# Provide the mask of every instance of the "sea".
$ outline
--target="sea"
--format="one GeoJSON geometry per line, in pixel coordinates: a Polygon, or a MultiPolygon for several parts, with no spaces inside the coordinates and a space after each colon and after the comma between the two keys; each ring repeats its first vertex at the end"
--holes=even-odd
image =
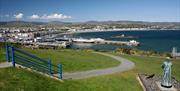
{"type": "Polygon", "coordinates": [[[103,44],[79,43],[73,43],[71,47],[71,48],[78,49],[88,49],[101,50],[108,51],[115,50],[118,48],[136,48],[142,50],[149,51],[166,52],[171,52],[173,47],[179,48],[179,53],[180,51],[180,30],[148,30],[150,31],[145,30],[145,31],[140,30],[138,31],[117,31],[95,32],[77,33],[71,35],[71,37],[82,38],[102,38],[107,40],[124,41],[135,40],[139,42],[140,42],[140,46],[133,46],[119,45],[107,44],[103,44]],[[122,36],[120,35],[129,36],[133,36],[133,38],[120,38],[114,36],[122,36]]]}

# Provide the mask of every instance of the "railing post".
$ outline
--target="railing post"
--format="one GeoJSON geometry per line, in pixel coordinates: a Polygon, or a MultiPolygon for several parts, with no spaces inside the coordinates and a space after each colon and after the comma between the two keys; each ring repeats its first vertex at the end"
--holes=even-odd
{"type": "Polygon", "coordinates": [[[8,62],[10,62],[9,49],[8,42],[6,42],[6,58],[8,62]]]}
{"type": "Polygon", "coordinates": [[[14,52],[14,48],[12,44],[11,49],[12,62],[13,67],[15,67],[15,61],[14,52]]]}
{"type": "Polygon", "coordinates": [[[49,59],[48,63],[49,75],[52,75],[52,66],[51,59],[49,59]]]}
{"type": "Polygon", "coordinates": [[[59,77],[62,81],[62,64],[59,64],[59,77]]]}

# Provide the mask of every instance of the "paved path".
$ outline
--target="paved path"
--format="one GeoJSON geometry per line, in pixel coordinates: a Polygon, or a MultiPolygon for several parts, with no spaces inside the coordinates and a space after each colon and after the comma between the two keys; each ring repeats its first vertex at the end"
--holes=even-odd
{"type": "Polygon", "coordinates": [[[5,68],[13,66],[12,65],[12,63],[11,62],[7,63],[9,62],[2,62],[4,63],[0,63],[0,68],[5,68]]]}
{"type": "Polygon", "coordinates": [[[111,73],[122,72],[127,71],[134,68],[134,66],[135,66],[133,62],[130,61],[119,56],[115,56],[110,54],[98,52],[93,52],[95,53],[111,57],[117,60],[118,61],[122,62],[121,63],[120,65],[115,67],[103,69],[92,70],[88,71],[77,72],[69,73],[63,73],[63,79],[78,79],[92,77],[102,75],[113,74],[111,73]]]}

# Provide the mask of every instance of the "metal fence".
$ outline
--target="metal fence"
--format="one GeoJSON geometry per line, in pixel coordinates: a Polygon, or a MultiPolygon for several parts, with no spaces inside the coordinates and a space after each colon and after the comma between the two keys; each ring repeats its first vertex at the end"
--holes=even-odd
{"type": "Polygon", "coordinates": [[[9,46],[7,42],[6,44],[6,58],[8,62],[12,62],[13,67],[17,66],[16,65],[16,64],[21,65],[25,67],[29,68],[33,70],[37,70],[36,71],[44,73],[54,77],[56,77],[60,79],[62,79],[62,64],[56,65],[52,63],[51,59],[46,60],[38,57],[29,53],[23,51],[19,49],[13,47],[13,45],[9,46]],[[59,76],[56,75],[59,74],[59,76]]]}

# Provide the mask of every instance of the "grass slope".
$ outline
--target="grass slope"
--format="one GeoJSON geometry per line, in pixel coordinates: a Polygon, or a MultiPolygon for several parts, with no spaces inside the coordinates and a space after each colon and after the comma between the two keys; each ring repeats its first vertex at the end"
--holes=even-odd
{"type": "Polygon", "coordinates": [[[5,49],[1,48],[0,49],[0,63],[5,61],[6,60],[6,56],[5,49]]]}
{"type": "Polygon", "coordinates": [[[102,76],[85,79],[79,80],[65,80],[65,82],[63,83],[51,79],[47,77],[45,77],[39,74],[30,72],[23,69],[19,69],[9,68],[7,69],[0,69],[0,91],[140,91],[142,90],[134,76],[135,74],[132,72],[125,72],[122,74],[115,74],[106,76],[102,76]]]}
{"type": "MultiPolygon", "coordinates": [[[[146,73],[153,74],[153,73],[158,75],[162,75],[163,69],[161,69],[161,66],[165,59],[163,58],[150,57],[142,56],[136,56],[124,55],[120,55],[123,57],[128,59],[132,61],[136,64],[136,68],[135,69],[137,73],[146,73]]],[[[173,65],[172,68],[172,77],[173,75],[176,79],[180,80],[180,68],[179,70],[180,65],[180,61],[179,59],[177,60],[172,60],[173,65]]]]}
{"type": "Polygon", "coordinates": [[[76,50],[66,49],[54,50],[50,49],[48,50],[38,49],[34,50],[28,49],[22,49],[26,52],[31,53],[41,58],[47,59],[51,58],[52,62],[53,63],[58,65],[59,63],[63,64],[63,71],[66,72],[81,71],[88,70],[99,69],[106,68],[110,67],[117,66],[121,63],[120,62],[115,60],[115,59],[108,57],[103,55],[97,54],[83,50],[76,50]]]}
{"type": "MultiPolygon", "coordinates": [[[[21,69],[14,69],[10,68],[6,69],[0,69],[0,90],[5,91],[143,91],[141,87],[136,79],[136,75],[139,73],[147,73],[151,74],[153,73],[158,74],[162,74],[162,70],[160,67],[164,59],[160,58],[150,57],[145,57],[135,56],[123,55],[123,57],[124,57],[131,60],[135,62],[136,66],[133,70],[121,73],[116,73],[111,75],[101,76],[90,78],[78,80],[65,80],[64,84],[57,81],[49,79],[51,78],[41,76],[41,75],[34,73],[21,69]]],[[[180,60],[175,60],[177,61],[173,61],[173,69],[172,73],[179,81],[180,79],[180,70],[179,68],[180,64],[180,60]]],[[[114,54],[117,55],[119,54],[114,54]]]]}

